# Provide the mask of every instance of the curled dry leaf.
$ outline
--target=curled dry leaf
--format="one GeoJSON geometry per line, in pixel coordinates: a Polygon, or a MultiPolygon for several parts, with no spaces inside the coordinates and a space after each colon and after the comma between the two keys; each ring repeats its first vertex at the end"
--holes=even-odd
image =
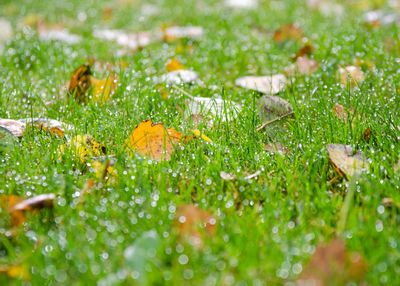
{"type": "Polygon", "coordinates": [[[6,129],[12,134],[17,137],[22,137],[25,130],[25,124],[22,122],[18,120],[8,119],[0,119],[0,127],[2,127],[6,129]]]}
{"type": "Polygon", "coordinates": [[[198,39],[202,37],[204,33],[204,29],[202,27],[196,26],[188,26],[184,27],[178,26],[171,26],[173,27],[168,27],[164,29],[163,33],[163,37],[165,41],[173,41],[179,39],[185,38],[192,39],[198,39]]]}
{"type": "Polygon", "coordinates": [[[69,84],[68,91],[68,95],[73,97],[80,103],[86,103],[91,99],[96,102],[103,102],[107,101],[114,92],[117,86],[117,78],[112,75],[104,79],[99,80],[92,76],[91,69],[89,65],[82,65],[74,71],[69,84]],[[92,93],[92,97],[90,97],[89,91],[93,92],[92,93]]]}
{"type": "Polygon", "coordinates": [[[215,235],[216,231],[216,218],[209,213],[201,209],[194,205],[184,205],[178,206],[176,213],[176,217],[174,226],[177,232],[178,236],[182,239],[188,239],[191,244],[196,247],[201,247],[203,244],[203,239],[204,235],[211,236],[215,235]]]}
{"type": "Polygon", "coordinates": [[[365,76],[363,72],[360,67],[354,66],[348,66],[346,67],[340,67],[338,71],[338,75],[340,82],[343,87],[345,87],[348,85],[352,88],[356,87],[357,86],[363,82],[365,78],[365,76]]]}
{"type": "Polygon", "coordinates": [[[297,282],[297,285],[302,286],[307,286],[311,285],[315,286],[334,285],[347,285],[353,283],[361,283],[367,271],[367,264],[363,257],[358,253],[350,253],[346,250],[345,243],[339,239],[335,239],[327,245],[322,245],[318,246],[297,282]]]}
{"type": "Polygon", "coordinates": [[[161,76],[160,81],[170,85],[174,85],[174,84],[178,85],[188,83],[186,84],[195,83],[200,83],[199,76],[195,71],[189,70],[182,69],[178,70],[172,71],[166,74],[161,76]]]}
{"type": "Polygon", "coordinates": [[[293,113],[293,109],[290,103],[284,99],[280,97],[271,95],[265,95],[260,98],[258,102],[259,109],[259,113],[260,117],[263,122],[274,120],[283,116],[293,113]]]}
{"type": "Polygon", "coordinates": [[[278,74],[270,76],[247,76],[239,78],[235,81],[236,85],[244,88],[254,90],[266,94],[272,94],[270,95],[276,94],[280,92],[285,88],[287,81],[286,77],[281,74],[278,74]]]}
{"type": "Polygon", "coordinates": [[[236,178],[233,174],[227,173],[223,171],[220,172],[220,176],[223,180],[227,181],[231,181],[236,179],[236,178]]]}
{"type": "Polygon", "coordinates": [[[10,214],[12,221],[13,226],[18,226],[22,224],[26,220],[25,213],[39,210],[45,208],[52,208],[54,203],[55,198],[55,194],[43,194],[25,200],[21,197],[13,195],[2,195],[0,198],[0,203],[1,207],[7,210],[10,214]]]}
{"type": "Polygon", "coordinates": [[[245,179],[250,180],[257,177],[262,173],[260,172],[262,171],[258,170],[257,171],[244,177],[245,179]]]}
{"type": "Polygon", "coordinates": [[[334,115],[339,119],[343,121],[347,121],[348,117],[348,113],[349,113],[343,105],[336,103],[333,108],[334,115]]]}
{"type": "Polygon", "coordinates": [[[241,110],[241,106],[238,104],[228,100],[224,100],[220,98],[211,98],[197,97],[193,97],[187,101],[187,109],[185,110],[187,117],[200,116],[204,120],[210,118],[209,122],[212,127],[213,120],[217,117],[223,121],[229,121],[234,119],[241,110]]]}
{"type": "Polygon", "coordinates": [[[359,151],[354,154],[353,149],[350,145],[334,144],[328,144],[327,147],[328,152],[330,161],[335,168],[339,173],[339,174],[343,175],[347,178],[349,178],[362,173],[367,172],[369,168],[369,164],[367,160],[361,152],[359,151]]]}
{"type": "Polygon", "coordinates": [[[60,155],[63,155],[67,149],[71,150],[78,159],[82,163],[86,162],[89,158],[102,156],[106,154],[106,150],[105,146],[95,140],[91,135],[86,134],[84,135],[77,135],[71,138],[71,139],[67,144],[63,144],[59,146],[58,151],[60,155]]]}
{"type": "Polygon", "coordinates": [[[126,145],[129,149],[134,151],[142,155],[158,161],[165,160],[170,160],[175,146],[182,141],[182,137],[181,133],[177,131],[173,128],[165,128],[162,123],[154,123],[150,120],[147,120],[140,123],[132,132],[126,141],[126,145]]]}
{"type": "Polygon", "coordinates": [[[280,43],[291,40],[298,41],[300,41],[304,36],[304,32],[298,25],[291,23],[292,24],[287,24],[282,26],[275,31],[273,37],[274,41],[278,43],[280,43]]]}
{"type": "Polygon", "coordinates": [[[306,43],[304,46],[297,51],[293,59],[294,60],[295,60],[300,57],[308,56],[312,54],[314,50],[314,48],[310,43],[306,43]]]}

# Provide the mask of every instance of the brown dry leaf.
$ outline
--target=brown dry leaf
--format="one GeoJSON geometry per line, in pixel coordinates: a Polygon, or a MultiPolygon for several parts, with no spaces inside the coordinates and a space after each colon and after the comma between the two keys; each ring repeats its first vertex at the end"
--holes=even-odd
{"type": "Polygon", "coordinates": [[[113,15],[113,8],[111,7],[104,7],[102,10],[102,17],[104,21],[110,21],[112,19],[113,15]]]}
{"type": "Polygon", "coordinates": [[[367,160],[364,156],[360,151],[353,153],[353,149],[350,145],[334,144],[328,144],[327,147],[328,152],[330,161],[335,168],[339,173],[347,178],[360,174],[369,170],[369,164],[367,160]]]}
{"type": "Polygon", "coordinates": [[[353,283],[361,283],[367,271],[367,264],[363,257],[358,253],[349,253],[346,249],[344,241],[336,239],[326,245],[319,245],[302,273],[297,281],[297,285],[302,286],[346,285],[353,283]]]}
{"type": "Polygon", "coordinates": [[[89,65],[82,65],[74,71],[69,84],[68,93],[69,95],[74,97],[79,103],[84,103],[88,102],[90,98],[89,91],[92,91],[93,98],[92,96],[93,101],[103,103],[108,100],[115,90],[117,86],[117,80],[116,76],[112,75],[104,79],[99,80],[92,76],[91,69],[89,65]]]}
{"type": "Polygon", "coordinates": [[[373,133],[371,128],[366,128],[363,132],[363,140],[367,142],[369,142],[372,137],[373,133]]]}
{"type": "Polygon", "coordinates": [[[297,51],[293,59],[294,60],[295,60],[300,57],[308,56],[312,54],[314,50],[314,48],[310,43],[306,43],[304,46],[297,51]]]}
{"type": "Polygon", "coordinates": [[[264,122],[270,121],[293,113],[293,109],[290,103],[286,100],[278,96],[269,95],[265,95],[260,98],[258,102],[259,113],[260,119],[264,122]]]}
{"type": "Polygon", "coordinates": [[[398,161],[394,166],[394,172],[398,172],[400,169],[400,160],[398,160],[398,161]]]}
{"type": "Polygon", "coordinates": [[[282,91],[285,87],[287,83],[286,77],[282,74],[277,74],[270,76],[247,76],[236,79],[235,84],[238,86],[248,89],[257,91],[266,94],[274,95],[282,91]]]}
{"type": "Polygon", "coordinates": [[[27,269],[24,265],[10,265],[6,266],[2,265],[1,267],[0,265],[0,274],[4,274],[11,278],[24,280],[26,281],[30,280],[30,275],[27,269]]]}
{"type": "Polygon", "coordinates": [[[188,239],[191,244],[196,247],[201,247],[203,244],[203,239],[204,235],[210,236],[214,236],[216,232],[216,218],[209,213],[201,209],[194,205],[189,204],[185,205],[178,206],[176,213],[176,217],[174,226],[177,232],[179,237],[183,239],[188,239]]]}
{"type": "Polygon", "coordinates": [[[68,94],[75,97],[74,98],[80,103],[87,102],[87,97],[86,95],[88,91],[91,87],[91,82],[90,78],[92,74],[91,70],[89,65],[82,65],[76,69],[71,77],[68,89],[68,94]]]}
{"type": "Polygon", "coordinates": [[[166,68],[168,72],[177,71],[177,70],[181,70],[185,69],[185,68],[178,59],[174,58],[171,58],[167,63],[166,68]]]}
{"type": "Polygon", "coordinates": [[[356,66],[349,66],[345,67],[340,67],[338,71],[338,77],[342,86],[345,87],[349,85],[351,89],[357,86],[363,82],[365,78],[364,72],[362,71],[360,67],[356,66]]]}
{"type": "Polygon", "coordinates": [[[132,132],[126,141],[126,144],[128,148],[135,151],[141,155],[145,156],[158,161],[165,160],[169,161],[174,150],[174,146],[178,144],[182,141],[182,137],[181,133],[177,131],[173,128],[165,128],[162,123],[154,123],[150,120],[147,120],[140,123],[132,132]]]}
{"type": "Polygon", "coordinates": [[[18,226],[22,224],[26,220],[25,215],[26,212],[30,212],[39,210],[45,208],[52,208],[54,203],[55,198],[55,194],[49,193],[51,194],[45,194],[39,195],[25,200],[21,200],[18,196],[16,199],[11,199],[18,202],[13,205],[10,204],[15,202],[9,202],[10,203],[8,210],[10,214],[12,219],[12,223],[14,226],[18,226]]]}
{"type": "Polygon", "coordinates": [[[287,24],[282,26],[275,31],[273,37],[274,41],[278,43],[280,43],[291,40],[298,41],[299,41],[303,38],[304,34],[304,32],[298,25],[291,23],[292,24],[287,24]]]}
{"type": "Polygon", "coordinates": [[[17,226],[21,225],[26,219],[24,213],[22,212],[16,212],[13,214],[10,213],[14,206],[23,201],[23,197],[18,196],[14,195],[1,195],[0,198],[0,207],[6,211],[11,214],[11,215],[11,219],[12,225],[17,226]]]}
{"type": "Polygon", "coordinates": [[[0,126],[6,129],[14,135],[14,136],[18,137],[22,137],[25,129],[25,124],[22,122],[18,120],[8,119],[1,119],[0,117],[0,126]]]}
{"type": "Polygon", "coordinates": [[[352,113],[348,110],[346,110],[346,109],[343,105],[336,103],[334,107],[333,108],[334,115],[339,119],[343,121],[347,121],[348,119],[349,112],[352,113]]]}

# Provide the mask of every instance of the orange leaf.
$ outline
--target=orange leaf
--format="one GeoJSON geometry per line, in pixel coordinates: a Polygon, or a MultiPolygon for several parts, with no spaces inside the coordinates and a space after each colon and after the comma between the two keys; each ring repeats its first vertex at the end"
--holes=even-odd
{"type": "Polygon", "coordinates": [[[205,234],[211,236],[215,235],[216,231],[216,219],[210,214],[194,205],[189,204],[187,205],[182,205],[177,208],[175,224],[174,225],[177,231],[179,237],[183,238],[187,238],[193,245],[197,247],[201,247],[203,243],[202,240],[202,236],[205,234]]]}
{"type": "Polygon", "coordinates": [[[357,253],[348,253],[345,246],[345,244],[341,239],[336,239],[327,245],[322,245],[318,246],[309,263],[304,270],[298,281],[297,285],[312,285],[316,286],[333,285],[344,285],[362,281],[367,270],[367,264],[361,255],[357,253]]]}
{"type": "Polygon", "coordinates": [[[311,55],[314,49],[312,45],[310,43],[306,43],[303,47],[299,49],[293,59],[296,60],[297,58],[309,55],[311,55]]]}
{"type": "Polygon", "coordinates": [[[171,58],[167,63],[166,68],[168,72],[172,72],[173,71],[185,69],[185,67],[181,64],[179,60],[175,58],[171,58]]]}
{"type": "Polygon", "coordinates": [[[304,35],[304,31],[298,26],[295,24],[288,24],[281,27],[274,32],[273,38],[275,42],[280,43],[287,41],[292,40],[298,41],[302,39],[304,35]]]}
{"type": "Polygon", "coordinates": [[[181,142],[182,137],[181,133],[172,128],[166,129],[162,123],[153,124],[151,120],[147,120],[140,123],[133,131],[126,141],[126,145],[137,152],[142,155],[158,161],[163,160],[170,160],[172,154],[174,150],[174,145],[175,145],[181,142]]]}
{"type": "Polygon", "coordinates": [[[87,91],[91,88],[91,83],[92,85],[90,78],[92,73],[89,65],[83,65],[79,67],[74,71],[69,84],[68,92],[70,96],[74,96],[74,97],[78,102],[82,103],[87,101],[86,95],[87,91]]]}

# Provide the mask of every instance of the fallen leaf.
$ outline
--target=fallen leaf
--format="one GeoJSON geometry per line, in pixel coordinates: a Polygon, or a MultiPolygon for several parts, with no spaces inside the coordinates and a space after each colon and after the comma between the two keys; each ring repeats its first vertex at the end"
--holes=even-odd
{"type": "Polygon", "coordinates": [[[394,172],[396,172],[400,171],[400,158],[398,161],[394,166],[394,172]]]}
{"type": "Polygon", "coordinates": [[[260,98],[258,102],[259,112],[260,117],[262,121],[263,122],[270,121],[278,118],[292,113],[293,109],[290,103],[284,99],[280,97],[271,95],[265,95],[260,98]]]}
{"type": "Polygon", "coordinates": [[[24,280],[26,281],[30,280],[30,275],[27,269],[24,265],[9,265],[7,266],[3,265],[1,266],[0,267],[0,274],[4,274],[11,278],[24,280]]]}
{"type": "Polygon", "coordinates": [[[363,82],[365,78],[365,76],[363,72],[360,67],[354,66],[348,66],[346,67],[340,67],[338,71],[338,75],[340,82],[343,87],[345,87],[349,85],[351,89],[357,86],[363,82]]]}
{"type": "Polygon", "coordinates": [[[363,132],[363,139],[365,142],[369,142],[373,134],[372,130],[370,129],[372,128],[366,128],[363,132]]]}
{"type": "Polygon", "coordinates": [[[369,168],[369,164],[367,160],[361,152],[359,151],[354,154],[353,149],[350,145],[334,144],[328,144],[327,147],[328,152],[330,161],[335,168],[339,173],[339,174],[343,175],[347,178],[349,178],[362,173],[367,172],[369,168]]]}
{"type": "Polygon", "coordinates": [[[198,97],[194,97],[188,100],[187,99],[186,117],[198,116],[201,115],[203,121],[209,119],[208,124],[212,125],[215,118],[219,118],[223,121],[228,121],[232,120],[236,118],[242,107],[238,104],[228,100],[224,100],[220,98],[210,98],[198,97]]]}
{"type": "Polygon", "coordinates": [[[106,150],[105,146],[95,140],[91,135],[86,134],[84,135],[77,135],[71,138],[71,139],[68,143],[60,145],[58,151],[60,155],[63,155],[66,149],[70,149],[79,160],[82,163],[86,162],[89,158],[102,156],[106,154],[106,150]]]}
{"type": "Polygon", "coordinates": [[[117,86],[117,78],[112,75],[104,79],[99,80],[92,76],[91,69],[89,65],[82,65],[74,71],[70,81],[68,91],[68,95],[73,96],[80,103],[85,103],[91,100],[98,102],[103,103],[108,100],[115,90],[117,86]],[[89,91],[93,92],[91,98],[89,92],[89,91]]]}
{"type": "Polygon", "coordinates": [[[28,127],[28,126],[32,126],[41,130],[47,131],[54,135],[56,135],[60,137],[64,137],[65,136],[65,132],[70,132],[74,130],[74,126],[57,120],[46,118],[29,118],[25,119],[20,119],[19,121],[23,123],[28,127]]]}
{"type": "Polygon", "coordinates": [[[311,59],[306,56],[301,56],[296,59],[295,63],[291,65],[285,69],[285,73],[290,76],[293,76],[297,74],[304,75],[310,75],[314,73],[318,68],[318,64],[315,60],[311,59]]]}
{"type": "Polygon", "coordinates": [[[205,235],[210,236],[214,236],[216,232],[216,218],[207,212],[201,209],[194,205],[189,204],[187,205],[182,205],[177,207],[176,216],[174,226],[177,232],[178,236],[182,239],[187,239],[194,247],[201,248],[203,244],[203,238],[205,235]]]}
{"type": "Polygon", "coordinates": [[[287,81],[286,77],[281,74],[277,74],[270,76],[247,76],[239,78],[235,81],[236,85],[244,88],[257,91],[262,93],[271,95],[276,94],[280,92],[285,88],[287,81]]]}
{"type": "Polygon", "coordinates": [[[318,10],[322,15],[329,17],[337,17],[339,18],[344,14],[345,10],[343,6],[336,2],[331,0],[307,0],[308,7],[312,9],[318,10]]]}
{"type": "Polygon", "coordinates": [[[167,63],[166,68],[168,72],[171,72],[179,70],[184,70],[184,67],[178,59],[174,58],[171,58],[167,63]]]}
{"type": "Polygon", "coordinates": [[[94,173],[97,179],[111,185],[116,183],[117,173],[117,172],[114,166],[115,164],[115,160],[112,160],[108,159],[103,162],[96,160],[90,163],[91,169],[94,173]]]}
{"type": "Polygon", "coordinates": [[[93,87],[93,97],[95,102],[99,102],[103,103],[109,99],[114,93],[116,88],[117,88],[117,79],[115,76],[111,75],[105,79],[99,80],[91,76],[90,78],[92,87],[93,87]]]}
{"type": "Polygon", "coordinates": [[[350,110],[346,110],[346,109],[343,105],[336,103],[333,108],[333,111],[336,117],[341,120],[346,122],[348,119],[348,115],[352,113],[350,110]]]}
{"type": "Polygon", "coordinates": [[[341,239],[336,239],[326,245],[319,245],[302,273],[297,281],[297,285],[302,286],[307,286],[311,285],[315,286],[334,285],[342,285],[357,284],[363,280],[367,270],[367,264],[363,257],[358,253],[349,253],[346,249],[345,244],[341,239]]]}
{"type": "Polygon", "coordinates": [[[243,178],[249,180],[250,180],[257,177],[261,174],[261,171],[259,170],[258,169],[255,173],[251,174],[248,175],[243,178]]]}
{"type": "Polygon", "coordinates": [[[178,85],[188,83],[186,84],[195,83],[200,83],[199,76],[195,71],[180,69],[182,70],[177,70],[169,72],[166,74],[161,76],[160,81],[170,85],[178,85]]]}
{"type": "Polygon", "coordinates": [[[113,41],[122,46],[131,50],[136,50],[145,47],[158,40],[158,37],[149,32],[130,33],[126,31],[120,30],[115,30],[105,29],[103,30],[94,30],[93,36],[99,39],[109,41],[113,41]]]}
{"type": "Polygon", "coordinates": [[[271,144],[266,144],[264,147],[266,151],[270,153],[277,154],[285,155],[289,152],[288,148],[280,143],[269,143],[271,144]]]}
{"type": "Polygon", "coordinates": [[[278,43],[280,43],[291,40],[298,41],[300,41],[304,36],[304,32],[298,25],[291,23],[292,24],[287,24],[282,26],[275,31],[273,37],[274,41],[278,43]]]}
{"type": "Polygon", "coordinates": [[[141,155],[157,161],[165,160],[167,161],[171,159],[172,154],[174,150],[174,146],[178,145],[182,140],[182,136],[180,132],[177,131],[173,128],[165,128],[162,123],[158,123],[154,124],[151,120],[147,120],[140,123],[132,132],[126,141],[126,144],[129,149],[135,151],[141,155]]]}
{"type": "Polygon", "coordinates": [[[234,175],[227,173],[223,171],[220,171],[220,176],[223,180],[227,181],[231,181],[236,179],[236,177],[234,175]]]}
{"type": "Polygon", "coordinates": [[[81,42],[82,41],[82,37],[78,36],[79,35],[72,34],[67,30],[63,28],[59,28],[57,27],[53,28],[49,28],[42,25],[38,30],[40,40],[45,41],[58,41],[63,42],[69,44],[77,44],[81,42]]]}
{"type": "Polygon", "coordinates": [[[76,69],[71,77],[68,90],[69,95],[74,96],[74,97],[79,103],[87,102],[87,98],[86,94],[91,87],[91,82],[90,78],[92,74],[91,70],[89,65],[82,65],[76,69]]]}
{"type": "Polygon", "coordinates": [[[22,224],[26,220],[25,216],[25,212],[30,212],[40,210],[44,208],[52,208],[54,203],[55,198],[55,194],[43,194],[21,201],[21,198],[17,197],[12,199],[13,202],[9,201],[9,208],[8,210],[10,214],[12,219],[12,223],[14,226],[18,226],[22,224]]]}
{"type": "Polygon", "coordinates": [[[196,138],[200,138],[205,141],[209,143],[212,143],[212,140],[201,131],[197,129],[193,129],[195,130],[192,130],[192,132],[196,138]]]}
{"type": "Polygon", "coordinates": [[[400,14],[387,11],[379,10],[375,10],[373,11],[368,11],[364,16],[364,21],[373,28],[377,28],[381,26],[381,25],[385,26],[398,23],[399,25],[400,21],[400,14]]]}
{"type": "Polygon", "coordinates": [[[184,38],[193,39],[195,40],[200,38],[203,36],[204,32],[203,28],[198,26],[188,26],[184,27],[180,26],[174,26],[170,27],[164,28],[163,35],[164,40],[168,42],[184,38]]]}
{"type": "Polygon", "coordinates": [[[310,43],[306,43],[303,47],[298,50],[293,58],[294,61],[300,57],[308,56],[312,54],[314,50],[314,48],[310,43]]]}
{"type": "Polygon", "coordinates": [[[15,136],[18,137],[22,137],[25,130],[25,124],[22,122],[17,120],[9,119],[0,119],[0,127],[2,127],[6,129],[15,136]]]}

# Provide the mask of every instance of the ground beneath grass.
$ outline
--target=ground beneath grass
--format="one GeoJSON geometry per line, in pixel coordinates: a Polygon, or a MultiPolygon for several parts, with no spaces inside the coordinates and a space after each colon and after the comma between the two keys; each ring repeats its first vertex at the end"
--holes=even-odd
{"type": "MultiPolygon", "coordinates": [[[[3,130],[0,139],[0,285],[226,285],[294,285],[299,278],[315,278],[324,285],[358,285],[396,285],[400,272],[400,174],[398,168],[400,140],[399,8],[394,1],[140,1],[126,0],[104,1],[21,1],[1,0],[0,8],[0,119],[51,118],[68,124],[72,127],[45,131],[28,122],[22,136],[17,138],[3,130]],[[259,108],[261,93],[234,85],[241,76],[286,74],[287,85],[275,94],[290,104],[291,114],[257,131],[262,122],[279,117],[259,108]],[[136,126],[149,119],[181,134],[178,140],[173,142],[168,159],[164,153],[155,161],[153,151],[140,152],[126,141],[136,126]],[[327,144],[345,144],[362,153],[369,167],[352,177],[329,159],[327,144]],[[210,118],[201,112],[190,113],[189,103],[195,97],[222,99],[222,111],[210,118]],[[197,72],[199,78],[188,84],[165,83],[165,73],[181,68],[197,72]],[[71,77],[81,65],[88,65],[92,74],[92,89],[81,90],[90,73],[84,73],[74,82],[79,87],[71,92],[71,77]],[[315,61],[316,69],[296,70],[296,52],[308,45],[302,56],[315,61]],[[53,194],[20,210],[13,209],[14,203],[41,194],[53,194]],[[167,34],[172,26],[196,26],[200,29],[186,35],[167,34]],[[356,80],[340,76],[340,68],[354,66],[356,80]],[[209,138],[196,138],[194,128],[209,138]],[[251,7],[230,7],[239,3],[249,3],[251,7]],[[96,87],[114,91],[96,93],[96,87]],[[120,33],[105,33],[109,29],[119,29],[120,33]],[[231,111],[234,104],[240,105],[240,111],[231,111]],[[275,31],[284,26],[281,36],[275,31]],[[95,84],[104,79],[102,88],[95,84]]],[[[153,140],[164,140],[162,146],[171,143],[157,132],[153,140]]],[[[348,163],[351,152],[340,160],[348,163]]]]}

